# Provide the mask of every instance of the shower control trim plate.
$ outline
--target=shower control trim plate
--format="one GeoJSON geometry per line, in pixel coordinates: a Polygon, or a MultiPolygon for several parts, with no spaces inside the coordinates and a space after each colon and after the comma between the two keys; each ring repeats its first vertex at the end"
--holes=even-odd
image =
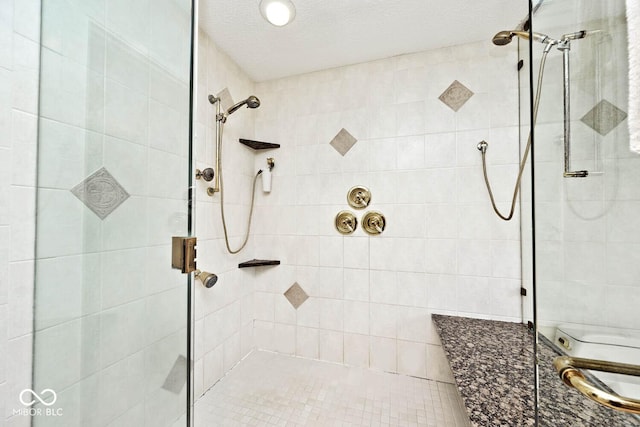
{"type": "Polygon", "coordinates": [[[338,231],[339,232],[344,235],[348,235],[353,233],[356,230],[358,222],[354,214],[348,211],[340,211],[335,218],[335,226],[338,231]]]}
{"type": "Polygon", "coordinates": [[[362,226],[365,231],[366,232],[371,235],[377,235],[382,233],[385,229],[386,221],[384,215],[379,212],[375,211],[371,211],[366,213],[362,220],[362,226]]]}
{"type": "Polygon", "coordinates": [[[371,193],[367,187],[361,186],[355,186],[350,189],[347,196],[347,200],[350,206],[355,209],[362,209],[366,208],[369,204],[371,200],[371,193]]]}
{"type": "Polygon", "coordinates": [[[184,274],[188,274],[196,270],[196,253],[197,237],[186,237],[172,236],[172,268],[180,270],[184,274]]]}

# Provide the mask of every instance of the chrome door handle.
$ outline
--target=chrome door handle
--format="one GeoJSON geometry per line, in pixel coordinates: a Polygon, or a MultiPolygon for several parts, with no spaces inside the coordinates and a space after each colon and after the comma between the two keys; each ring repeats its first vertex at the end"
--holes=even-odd
{"type": "Polygon", "coordinates": [[[594,385],[586,379],[579,369],[587,369],[605,372],[636,376],[640,376],[640,366],[590,359],[561,356],[554,359],[553,364],[560,377],[565,384],[576,389],[581,393],[590,399],[600,404],[616,410],[634,414],[640,414],[640,400],[621,396],[609,392],[594,385]]]}

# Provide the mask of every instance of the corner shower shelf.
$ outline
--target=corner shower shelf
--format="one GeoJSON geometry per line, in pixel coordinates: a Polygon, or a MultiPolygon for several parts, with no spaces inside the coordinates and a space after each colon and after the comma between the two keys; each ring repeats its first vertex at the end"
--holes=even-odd
{"type": "Polygon", "coordinates": [[[254,259],[249,261],[238,264],[238,268],[245,268],[254,267],[265,266],[280,265],[281,262],[278,260],[264,260],[254,259]]]}
{"type": "Polygon", "coordinates": [[[280,144],[258,141],[239,138],[239,142],[255,150],[275,149],[280,147],[280,144]]]}

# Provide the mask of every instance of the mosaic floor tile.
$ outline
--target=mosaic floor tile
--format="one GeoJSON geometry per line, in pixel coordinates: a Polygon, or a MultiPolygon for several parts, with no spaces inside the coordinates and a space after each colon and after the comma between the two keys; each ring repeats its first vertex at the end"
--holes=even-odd
{"type": "Polygon", "coordinates": [[[276,425],[283,426],[402,426],[465,427],[470,424],[455,385],[412,377],[357,368],[260,351],[253,351],[195,403],[195,427],[247,425],[252,426],[276,425]]]}

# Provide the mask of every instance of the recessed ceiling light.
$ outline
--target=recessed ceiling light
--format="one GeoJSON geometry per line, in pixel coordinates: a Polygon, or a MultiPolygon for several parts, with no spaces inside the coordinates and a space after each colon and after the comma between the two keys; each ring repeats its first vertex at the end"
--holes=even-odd
{"type": "Polygon", "coordinates": [[[293,20],[295,16],[295,7],[290,0],[261,0],[260,5],[260,10],[262,15],[267,21],[276,26],[284,26],[293,20]]]}

